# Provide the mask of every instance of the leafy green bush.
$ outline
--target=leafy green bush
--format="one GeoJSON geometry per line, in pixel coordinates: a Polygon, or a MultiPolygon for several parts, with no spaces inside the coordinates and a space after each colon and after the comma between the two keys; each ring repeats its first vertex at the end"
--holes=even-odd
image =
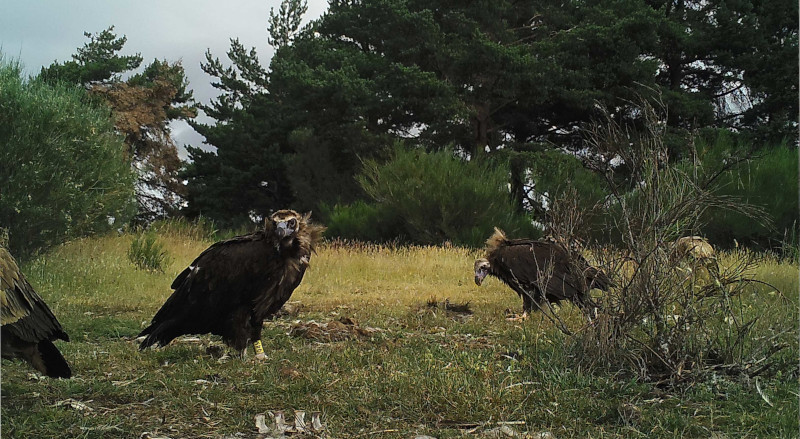
{"type": "Polygon", "coordinates": [[[9,247],[16,255],[29,255],[72,238],[110,230],[126,223],[135,212],[134,185],[135,176],[128,160],[123,156],[124,146],[121,137],[116,134],[107,109],[95,107],[88,103],[85,90],[61,85],[51,86],[36,80],[23,80],[20,64],[4,61],[0,54],[0,224],[9,230],[9,247]]]}
{"type": "Polygon", "coordinates": [[[140,269],[152,271],[158,271],[163,272],[165,267],[169,264],[169,258],[167,252],[162,244],[157,241],[156,234],[151,231],[135,236],[127,253],[128,259],[140,269]]]}
{"type": "Polygon", "coordinates": [[[336,205],[332,208],[324,206],[322,216],[326,218],[325,223],[327,227],[326,236],[370,242],[385,242],[400,238],[401,241],[406,234],[403,223],[400,217],[392,215],[391,211],[380,204],[366,202],[361,200],[346,205],[336,205]]]}
{"type": "Polygon", "coordinates": [[[476,161],[465,161],[447,150],[430,153],[417,149],[408,150],[397,146],[388,162],[382,164],[372,160],[365,162],[363,172],[358,179],[364,190],[380,207],[382,217],[402,221],[402,231],[411,242],[422,244],[440,244],[447,241],[457,244],[480,247],[495,227],[502,228],[512,236],[537,236],[539,232],[529,218],[514,211],[508,191],[507,169],[476,161]]]}

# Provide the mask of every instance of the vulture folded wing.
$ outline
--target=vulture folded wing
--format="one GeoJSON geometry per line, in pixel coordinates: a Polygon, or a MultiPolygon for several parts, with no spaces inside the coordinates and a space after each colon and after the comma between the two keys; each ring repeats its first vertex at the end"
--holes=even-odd
{"type": "Polygon", "coordinates": [[[239,236],[226,240],[214,243],[200,254],[191,264],[176,277],[171,285],[171,289],[178,289],[187,279],[192,272],[194,267],[214,265],[215,261],[219,261],[230,253],[231,248],[237,246],[235,244],[250,243],[264,239],[263,234],[256,234],[239,236]]]}
{"type": "Polygon", "coordinates": [[[0,293],[0,301],[2,304],[2,308],[1,315],[2,325],[12,324],[30,315],[32,304],[26,300],[24,296],[16,293],[16,291],[3,285],[3,287],[0,293]]]}
{"type": "Polygon", "coordinates": [[[579,279],[575,277],[567,259],[566,252],[558,246],[551,243],[532,240],[517,239],[509,241],[507,246],[503,248],[500,257],[502,264],[507,266],[510,273],[528,292],[537,289],[543,292],[548,299],[564,300],[580,295],[582,290],[579,279]]]}
{"type": "Polygon", "coordinates": [[[175,290],[156,315],[154,321],[159,318],[159,314],[170,315],[180,312],[182,308],[194,306],[212,307],[223,305],[223,309],[215,309],[220,313],[225,307],[225,301],[235,300],[239,293],[246,294],[249,290],[236,284],[247,272],[254,271],[256,261],[260,261],[266,265],[265,259],[275,258],[259,243],[265,238],[259,234],[254,234],[237,237],[216,243],[205,250],[185,269],[176,277],[170,287],[175,290]]]}
{"type": "Polygon", "coordinates": [[[560,300],[569,299],[582,298],[585,294],[586,288],[579,261],[570,260],[568,254],[561,249],[554,251],[552,262],[553,263],[552,276],[545,294],[554,296],[560,300]]]}
{"type": "Polygon", "coordinates": [[[69,341],[68,337],[48,306],[23,276],[16,262],[7,250],[0,246],[0,281],[2,288],[2,296],[0,300],[2,304],[1,318],[3,326],[12,331],[22,340],[30,342],[38,342],[45,339],[51,340],[56,338],[69,341]]]}
{"type": "Polygon", "coordinates": [[[42,373],[52,377],[70,378],[72,374],[71,368],[51,340],[60,339],[69,341],[69,338],[49,308],[21,273],[15,260],[5,248],[0,247],[0,295],[2,322],[2,358],[22,358],[42,373]]]}
{"type": "Polygon", "coordinates": [[[196,258],[191,265],[181,272],[172,283],[173,292],[153,318],[151,325],[139,334],[149,336],[139,348],[158,343],[164,345],[176,336],[194,333],[220,333],[228,323],[233,311],[242,307],[251,308],[253,301],[277,270],[278,256],[267,237],[262,232],[243,236],[213,244],[196,258]]]}
{"type": "Polygon", "coordinates": [[[15,262],[10,257],[6,250],[0,248],[0,282],[0,300],[2,303],[2,308],[0,316],[3,325],[11,324],[29,315],[33,306],[20,291],[20,272],[15,262]]]}

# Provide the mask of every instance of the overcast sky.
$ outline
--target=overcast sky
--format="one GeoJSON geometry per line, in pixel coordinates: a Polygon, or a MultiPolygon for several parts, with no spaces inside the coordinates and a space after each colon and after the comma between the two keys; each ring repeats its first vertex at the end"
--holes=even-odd
{"type": "MultiPolygon", "coordinates": [[[[225,2],[208,0],[139,0],[135,1],[105,0],[5,0],[0,3],[0,48],[6,58],[19,59],[28,74],[38,74],[41,68],[55,61],[67,61],[87,40],[83,32],[97,33],[113,25],[117,35],[128,37],[122,55],[141,53],[144,66],[156,59],[181,60],[196,100],[206,104],[217,94],[210,84],[212,78],[200,70],[200,62],[204,60],[206,49],[225,62],[231,38],[237,38],[247,47],[256,47],[263,65],[267,67],[273,50],[267,43],[267,24],[270,8],[277,8],[281,0],[230,0],[225,2]]],[[[178,145],[189,144],[199,147],[203,139],[183,122],[173,124],[173,135],[178,145]]],[[[327,0],[309,0],[305,22],[318,17],[327,9],[327,0]]]]}

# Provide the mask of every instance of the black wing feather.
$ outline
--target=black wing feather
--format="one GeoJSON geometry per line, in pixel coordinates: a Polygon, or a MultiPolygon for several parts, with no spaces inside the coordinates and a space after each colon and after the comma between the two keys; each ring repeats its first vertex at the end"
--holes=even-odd
{"type": "Polygon", "coordinates": [[[41,372],[53,377],[69,378],[72,373],[68,364],[52,341],[58,339],[69,341],[68,336],[46,303],[37,293],[21,272],[16,262],[7,249],[0,247],[0,283],[2,287],[2,354],[3,358],[23,358],[41,372]]]}

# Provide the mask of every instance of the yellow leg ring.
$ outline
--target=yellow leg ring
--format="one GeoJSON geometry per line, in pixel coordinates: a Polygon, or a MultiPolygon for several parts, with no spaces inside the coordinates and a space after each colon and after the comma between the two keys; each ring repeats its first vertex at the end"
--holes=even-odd
{"type": "Polygon", "coordinates": [[[257,341],[253,343],[254,349],[256,354],[263,354],[264,352],[261,340],[257,340],[257,341]]]}

